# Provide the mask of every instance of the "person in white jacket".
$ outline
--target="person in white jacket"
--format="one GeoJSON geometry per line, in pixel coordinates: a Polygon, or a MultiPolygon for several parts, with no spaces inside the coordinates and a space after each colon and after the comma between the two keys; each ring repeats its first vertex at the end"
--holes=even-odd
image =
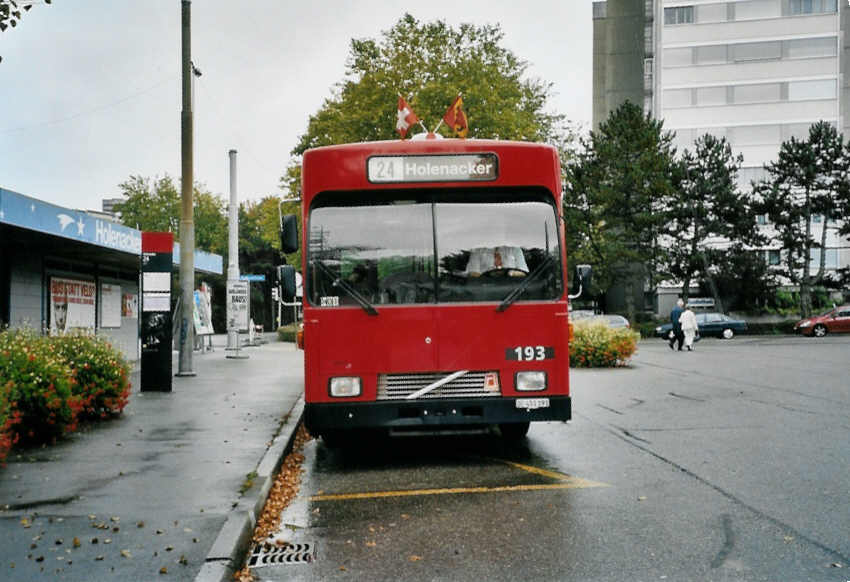
{"type": "Polygon", "coordinates": [[[688,304],[679,319],[679,320],[684,336],[684,343],[688,351],[692,351],[693,347],[694,339],[698,332],[698,326],[695,315],[688,304]]]}

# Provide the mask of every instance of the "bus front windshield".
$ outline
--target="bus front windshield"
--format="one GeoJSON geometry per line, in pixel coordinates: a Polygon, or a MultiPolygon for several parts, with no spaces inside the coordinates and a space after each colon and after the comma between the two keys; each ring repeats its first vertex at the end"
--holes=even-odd
{"type": "Polygon", "coordinates": [[[537,193],[476,195],[475,200],[451,195],[417,197],[407,193],[353,202],[351,193],[344,196],[329,194],[317,197],[309,217],[307,268],[307,292],[310,303],[316,306],[360,305],[364,307],[397,304],[541,300],[557,299],[563,294],[557,217],[550,197],[537,193]]]}

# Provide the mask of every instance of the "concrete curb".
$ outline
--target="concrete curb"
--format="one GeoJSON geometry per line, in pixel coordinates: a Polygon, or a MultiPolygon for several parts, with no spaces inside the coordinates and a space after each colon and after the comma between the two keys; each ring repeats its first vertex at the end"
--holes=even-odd
{"type": "Polygon", "coordinates": [[[196,577],[194,582],[231,582],[234,574],[247,550],[258,518],[267,500],[277,472],[287,453],[291,450],[297,429],[301,422],[304,406],[303,395],[296,402],[290,411],[284,424],[256,468],[257,477],[254,481],[254,486],[240,498],[238,504],[230,511],[224,524],[210,550],[200,571],[196,577]]]}

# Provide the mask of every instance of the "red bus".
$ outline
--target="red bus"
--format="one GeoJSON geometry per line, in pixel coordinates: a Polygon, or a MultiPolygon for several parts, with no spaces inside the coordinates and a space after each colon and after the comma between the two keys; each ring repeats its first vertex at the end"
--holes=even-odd
{"type": "Polygon", "coordinates": [[[532,421],[570,420],[568,303],[559,158],[555,149],[547,145],[493,140],[425,139],[351,144],[311,149],[303,155],[302,178],[304,299],[305,421],[308,430],[330,442],[342,440],[354,429],[389,429],[391,433],[458,430],[497,426],[506,438],[523,438],[532,421]]]}

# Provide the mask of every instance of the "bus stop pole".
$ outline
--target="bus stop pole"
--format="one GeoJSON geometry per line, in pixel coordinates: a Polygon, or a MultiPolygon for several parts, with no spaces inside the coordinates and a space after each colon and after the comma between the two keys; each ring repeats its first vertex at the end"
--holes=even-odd
{"type": "MultiPolygon", "coordinates": [[[[238,252],[238,212],[236,182],[236,150],[232,149],[228,153],[229,157],[230,183],[228,258],[227,281],[228,288],[239,281],[238,252]]],[[[226,350],[239,350],[239,334],[238,323],[228,321],[226,350]]]]}

